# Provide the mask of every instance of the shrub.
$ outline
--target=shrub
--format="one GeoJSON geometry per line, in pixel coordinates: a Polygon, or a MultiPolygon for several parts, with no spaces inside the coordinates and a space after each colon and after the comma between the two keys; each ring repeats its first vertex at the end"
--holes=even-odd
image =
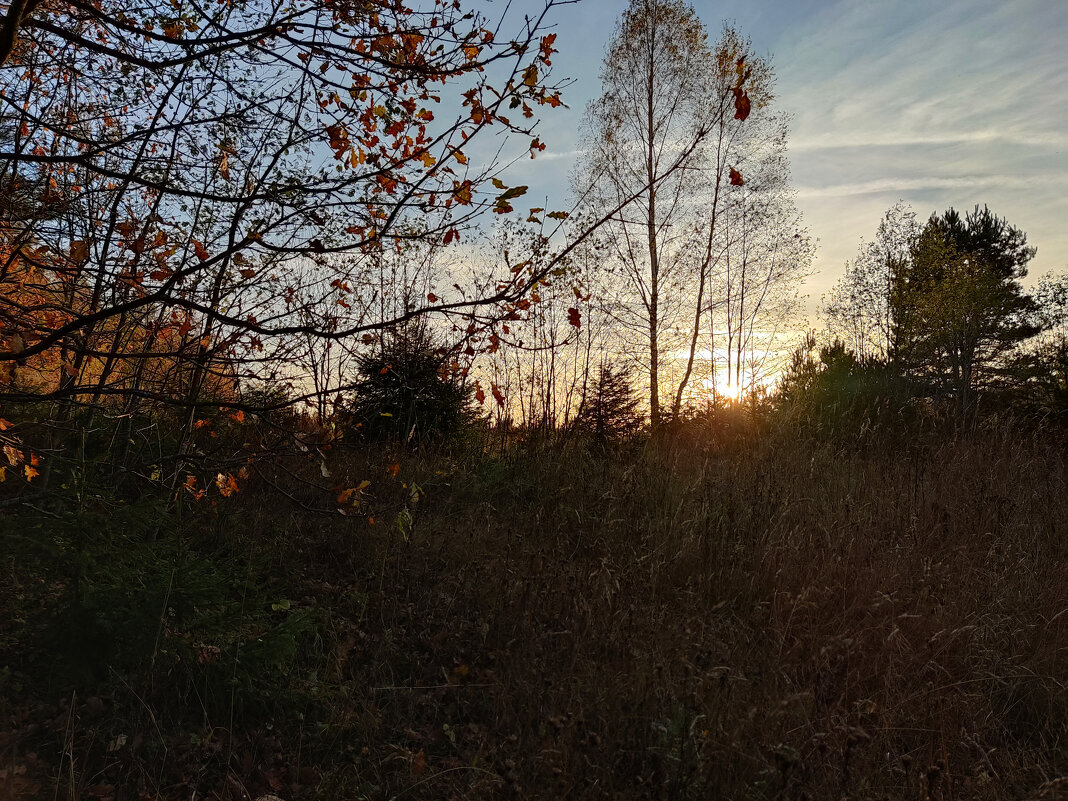
{"type": "Polygon", "coordinates": [[[470,390],[455,373],[447,369],[446,360],[449,350],[438,343],[424,325],[414,324],[386,333],[375,349],[360,356],[357,365],[358,378],[353,406],[354,426],[362,437],[414,440],[446,437],[457,433],[470,418],[470,390]]]}

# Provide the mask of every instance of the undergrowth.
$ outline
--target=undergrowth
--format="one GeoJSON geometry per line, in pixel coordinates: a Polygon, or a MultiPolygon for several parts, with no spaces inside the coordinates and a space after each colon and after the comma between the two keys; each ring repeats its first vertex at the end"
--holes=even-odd
{"type": "MultiPolygon", "coordinates": [[[[254,798],[270,792],[288,799],[616,798],[621,799],[977,799],[1068,798],[1068,485],[1064,446],[1005,426],[962,437],[856,448],[777,432],[718,444],[686,437],[614,450],[565,446],[400,456],[395,478],[377,454],[336,451],[328,457],[333,475],[378,476],[369,490],[386,513],[324,516],[305,511],[321,501],[252,480],[227,502],[174,508],[157,498],[119,499],[102,488],[6,511],[2,524],[0,607],[0,796],[16,798],[254,798]]],[[[287,475],[321,468],[294,462],[287,475]]]]}

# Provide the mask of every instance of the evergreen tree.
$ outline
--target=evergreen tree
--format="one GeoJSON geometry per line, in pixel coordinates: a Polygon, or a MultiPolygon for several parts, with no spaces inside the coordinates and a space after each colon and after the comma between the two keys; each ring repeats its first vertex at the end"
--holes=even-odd
{"type": "Polygon", "coordinates": [[[470,393],[458,377],[446,369],[445,363],[449,350],[439,345],[424,325],[416,323],[385,334],[375,349],[361,355],[357,361],[358,378],[353,409],[356,431],[363,436],[400,438],[409,441],[445,436],[456,433],[469,418],[470,393]]]}
{"type": "Polygon", "coordinates": [[[643,424],[640,402],[632,384],[623,371],[605,363],[600,366],[597,378],[584,398],[572,424],[575,431],[587,434],[597,441],[602,442],[624,439],[637,433],[643,424]]]}

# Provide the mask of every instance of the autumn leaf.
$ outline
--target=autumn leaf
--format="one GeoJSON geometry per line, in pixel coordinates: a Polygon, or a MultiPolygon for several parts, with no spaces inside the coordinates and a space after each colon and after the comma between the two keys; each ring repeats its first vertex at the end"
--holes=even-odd
{"type": "Polygon", "coordinates": [[[474,395],[475,399],[480,405],[484,404],[486,397],[485,393],[480,384],[476,381],[476,390],[474,395]]]}
{"type": "Polygon", "coordinates": [[[33,478],[39,475],[39,471],[30,465],[24,465],[24,471],[27,481],[32,481],[33,478]]]}
{"type": "Polygon", "coordinates": [[[747,93],[737,87],[734,91],[735,99],[735,119],[743,121],[749,116],[751,109],[751,102],[747,93]]]}
{"type": "Polygon", "coordinates": [[[523,77],[523,84],[529,87],[533,87],[537,85],[538,77],[538,71],[536,65],[531,64],[524,70],[523,77]]]}
{"type": "Polygon", "coordinates": [[[84,264],[89,259],[89,249],[88,242],[84,240],[76,240],[71,243],[70,259],[74,263],[78,265],[84,264]]]}
{"type": "Polygon", "coordinates": [[[553,46],[557,38],[556,32],[545,36],[541,39],[540,48],[540,53],[542,61],[547,65],[551,64],[549,58],[554,52],[558,52],[553,46]]]}
{"type": "Polygon", "coordinates": [[[736,186],[744,186],[744,180],[740,172],[733,168],[732,166],[729,170],[729,176],[731,185],[736,186]]]}
{"type": "Polygon", "coordinates": [[[339,493],[336,500],[338,505],[345,505],[356,491],[355,488],[348,488],[339,493]]]}
{"type": "Polygon", "coordinates": [[[411,768],[413,775],[420,776],[427,770],[427,758],[424,750],[420,748],[420,751],[413,756],[411,768]]]}
{"type": "Polygon", "coordinates": [[[568,320],[569,324],[577,329],[581,327],[581,316],[579,310],[576,308],[572,307],[568,309],[568,320]]]}
{"type": "Polygon", "coordinates": [[[472,203],[472,193],[473,185],[470,180],[466,180],[461,183],[454,181],[454,189],[453,193],[459,203],[466,205],[472,203]]]}
{"type": "Polygon", "coordinates": [[[223,497],[229,497],[240,490],[233,475],[228,473],[227,474],[219,473],[216,478],[215,483],[223,497]]]}
{"type": "Polygon", "coordinates": [[[505,396],[496,384],[492,384],[491,387],[492,394],[499,406],[503,408],[505,401],[505,396]]]}
{"type": "Polygon", "coordinates": [[[192,243],[196,257],[202,262],[207,260],[210,256],[208,252],[203,245],[203,244],[196,240],[192,240],[192,243]]]}
{"type": "Polygon", "coordinates": [[[393,463],[388,465],[386,469],[391,476],[396,477],[400,470],[400,463],[393,463]]]}
{"type": "Polygon", "coordinates": [[[433,292],[429,292],[427,296],[427,301],[430,303],[435,303],[440,299],[433,292]]]}
{"type": "Polygon", "coordinates": [[[497,198],[498,203],[514,199],[523,195],[527,192],[529,186],[523,185],[519,186],[513,187],[506,191],[497,198]]]}

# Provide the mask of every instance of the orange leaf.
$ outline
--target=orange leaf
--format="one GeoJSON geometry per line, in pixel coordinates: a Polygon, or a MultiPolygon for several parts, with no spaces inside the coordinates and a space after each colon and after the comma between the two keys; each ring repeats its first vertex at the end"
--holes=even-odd
{"type": "Polygon", "coordinates": [[[492,394],[494,398],[497,402],[499,406],[503,408],[505,400],[505,398],[503,394],[496,384],[492,384],[491,387],[492,394]]]}
{"type": "Polygon", "coordinates": [[[427,294],[427,299],[429,303],[436,303],[439,298],[432,292],[427,294]]]}
{"type": "Polygon", "coordinates": [[[394,477],[398,475],[400,468],[400,463],[394,463],[386,467],[388,473],[394,477]]]}
{"type": "Polygon", "coordinates": [[[223,497],[229,497],[240,490],[233,475],[228,473],[227,474],[219,473],[216,478],[216,484],[223,497]]]}
{"type": "Polygon", "coordinates": [[[735,109],[736,107],[735,119],[743,121],[749,116],[751,109],[751,102],[746,91],[739,89],[734,89],[735,99],[735,109]]]}
{"type": "Polygon", "coordinates": [[[193,239],[192,243],[195,254],[200,261],[206,261],[209,257],[209,253],[201,243],[193,239]]]}
{"type": "Polygon", "coordinates": [[[29,465],[25,465],[24,470],[27,481],[31,481],[35,477],[39,475],[39,472],[33,467],[29,465]]]}
{"type": "Polygon", "coordinates": [[[413,775],[420,776],[427,770],[427,759],[425,750],[421,749],[418,753],[413,756],[411,768],[413,775]]]}
{"type": "Polygon", "coordinates": [[[472,182],[466,179],[463,183],[454,182],[454,191],[453,193],[459,203],[466,205],[472,203],[472,182]]]}

